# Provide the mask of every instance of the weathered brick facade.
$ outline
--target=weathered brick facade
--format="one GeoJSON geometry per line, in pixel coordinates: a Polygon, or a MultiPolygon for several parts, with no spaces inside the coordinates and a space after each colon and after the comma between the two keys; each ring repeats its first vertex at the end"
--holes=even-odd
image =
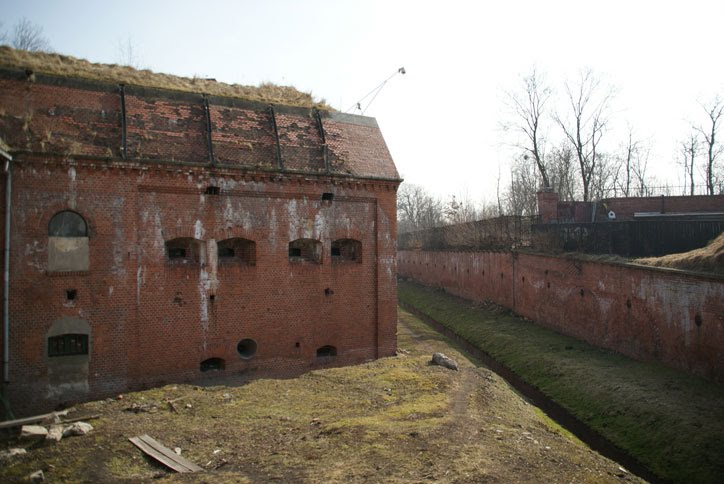
{"type": "Polygon", "coordinates": [[[459,252],[399,251],[398,258],[400,275],[474,301],[492,301],[540,324],[599,346],[642,360],[654,360],[722,382],[724,378],[724,281],[717,275],[708,276],[680,271],[620,264],[593,262],[570,258],[513,252],[459,252]]]}
{"type": "Polygon", "coordinates": [[[400,180],[375,120],[369,118],[184,93],[47,76],[0,70],[0,134],[13,154],[9,332],[9,381],[4,385],[17,416],[68,402],[110,395],[130,389],[214,375],[286,376],[324,365],[345,365],[394,354],[396,343],[396,190],[400,180]],[[61,212],[78,213],[87,225],[87,234],[72,238],[54,235],[51,219],[61,212]],[[52,257],[59,255],[87,263],[87,270],[58,270],[52,257]],[[72,343],[77,354],[50,356],[72,343]]]}

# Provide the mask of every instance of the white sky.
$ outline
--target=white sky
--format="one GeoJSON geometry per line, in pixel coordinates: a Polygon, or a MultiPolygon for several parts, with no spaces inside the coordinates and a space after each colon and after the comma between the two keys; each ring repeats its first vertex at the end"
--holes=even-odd
{"type": "MultiPolygon", "coordinates": [[[[228,83],[257,84],[265,81],[291,85],[325,99],[336,108],[345,110],[403,65],[408,74],[393,77],[365,114],[376,117],[401,175],[409,182],[421,184],[439,195],[467,192],[474,200],[493,199],[499,169],[505,178],[513,155],[498,127],[503,113],[503,90],[509,90],[535,64],[562,93],[562,81],[585,67],[593,68],[618,88],[612,125],[623,131],[630,122],[639,136],[651,139],[650,172],[673,184],[680,184],[680,170],[674,164],[676,141],[688,133],[688,121],[701,114],[697,103],[724,92],[724,63],[721,56],[724,1],[494,1],[293,1],[289,0],[229,1],[68,1],[0,0],[0,18],[6,31],[22,16],[41,26],[56,52],[106,63],[119,62],[119,43],[131,39],[143,67],[178,75],[212,77],[228,83]]],[[[613,133],[604,140],[604,150],[612,150],[621,142],[613,133]]]]}

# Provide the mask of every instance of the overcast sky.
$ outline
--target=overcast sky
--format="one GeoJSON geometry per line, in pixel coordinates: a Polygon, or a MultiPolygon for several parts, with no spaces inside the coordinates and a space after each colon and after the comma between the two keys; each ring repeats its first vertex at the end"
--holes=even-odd
{"type": "Polygon", "coordinates": [[[493,200],[499,171],[505,179],[515,152],[506,143],[498,124],[504,116],[503,91],[515,88],[521,76],[537,65],[561,95],[564,79],[573,77],[583,68],[592,68],[618,89],[611,124],[615,129],[603,140],[604,150],[613,151],[621,140],[617,137],[629,122],[639,136],[652,144],[650,171],[671,184],[681,184],[679,169],[675,168],[676,141],[687,134],[689,123],[702,113],[697,103],[724,93],[724,63],[721,59],[724,1],[505,1],[487,2],[445,1],[261,1],[68,1],[0,0],[3,27],[6,31],[22,16],[41,26],[55,51],[97,62],[114,63],[120,61],[119,44],[131,41],[141,67],[177,75],[212,77],[220,81],[253,85],[266,81],[298,87],[344,111],[403,66],[408,73],[391,78],[365,113],[377,118],[400,173],[409,182],[420,184],[440,195],[467,192],[471,198],[493,200]]]}

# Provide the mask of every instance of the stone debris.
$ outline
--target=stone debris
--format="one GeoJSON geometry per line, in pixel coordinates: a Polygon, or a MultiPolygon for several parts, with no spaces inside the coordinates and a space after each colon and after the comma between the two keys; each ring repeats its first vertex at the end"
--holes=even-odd
{"type": "Polygon", "coordinates": [[[93,430],[93,428],[91,424],[84,422],[76,422],[64,428],[62,433],[63,437],[76,436],[81,436],[86,434],[93,430]]]}
{"type": "Polygon", "coordinates": [[[63,432],[64,428],[63,425],[52,425],[49,429],[45,439],[47,440],[53,441],[57,442],[61,440],[63,436],[63,432]]]}
{"type": "Polygon", "coordinates": [[[150,413],[154,413],[158,412],[158,408],[155,404],[144,403],[140,404],[133,402],[131,406],[124,409],[126,411],[136,413],[140,413],[145,412],[150,413]]]}
{"type": "Polygon", "coordinates": [[[10,460],[15,457],[22,455],[27,454],[26,449],[22,448],[11,448],[7,450],[0,452],[0,461],[10,460]]]}
{"type": "Polygon", "coordinates": [[[442,353],[434,353],[432,357],[431,363],[435,365],[442,366],[449,369],[453,370],[458,371],[458,365],[455,360],[448,357],[442,353]]]}
{"type": "Polygon", "coordinates": [[[45,478],[44,474],[42,470],[38,470],[38,471],[31,473],[28,477],[29,481],[34,484],[36,483],[45,482],[45,478]]]}
{"type": "Polygon", "coordinates": [[[21,429],[21,433],[20,438],[29,440],[40,439],[44,439],[48,436],[48,431],[45,427],[37,425],[24,425],[21,429]]]}

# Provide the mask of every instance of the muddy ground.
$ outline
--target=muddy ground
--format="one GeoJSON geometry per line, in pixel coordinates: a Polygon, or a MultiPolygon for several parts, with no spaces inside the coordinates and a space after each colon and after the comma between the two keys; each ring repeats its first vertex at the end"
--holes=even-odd
{"type": "Polygon", "coordinates": [[[173,385],[79,406],[67,416],[97,414],[101,417],[91,421],[95,429],[85,436],[67,438],[56,444],[42,442],[32,445],[6,437],[1,447],[27,446],[28,453],[1,464],[0,482],[22,482],[32,471],[43,470],[48,482],[270,482],[361,482],[629,482],[640,481],[617,464],[592,451],[529,404],[495,374],[465,357],[433,330],[406,312],[400,312],[398,331],[398,356],[353,367],[318,370],[290,380],[258,380],[242,386],[217,386],[173,385]],[[182,455],[204,468],[204,473],[176,474],[149,458],[131,444],[127,438],[147,433],[169,448],[180,447],[182,455]],[[439,351],[457,359],[460,372],[429,365],[431,353],[439,351]]]}

